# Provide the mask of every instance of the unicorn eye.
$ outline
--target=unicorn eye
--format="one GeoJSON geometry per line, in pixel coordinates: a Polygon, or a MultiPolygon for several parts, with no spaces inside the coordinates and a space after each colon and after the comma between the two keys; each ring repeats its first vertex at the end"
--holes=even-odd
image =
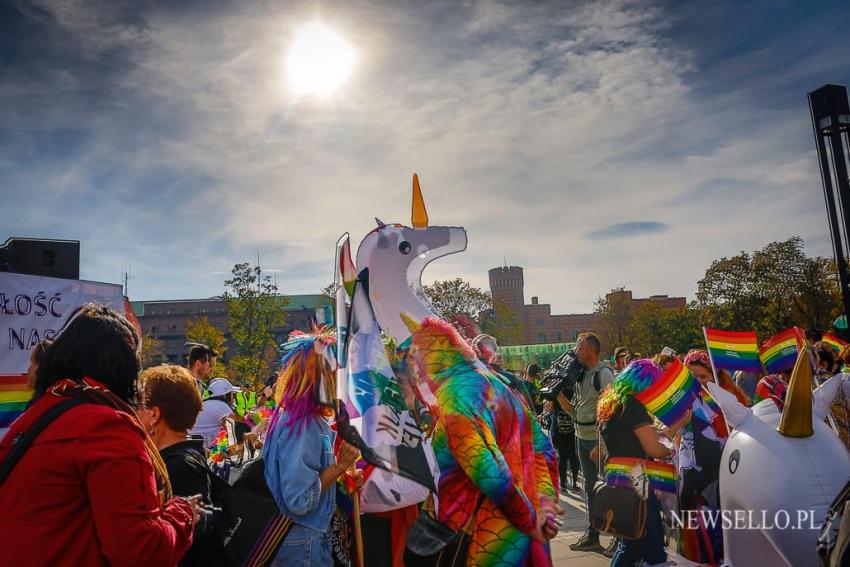
{"type": "Polygon", "coordinates": [[[412,249],[412,247],[410,243],[406,241],[402,241],[398,246],[399,251],[404,255],[406,255],[410,253],[412,249]]]}
{"type": "Polygon", "coordinates": [[[741,457],[739,449],[735,449],[730,456],[728,465],[730,473],[733,474],[737,471],[741,457]]]}

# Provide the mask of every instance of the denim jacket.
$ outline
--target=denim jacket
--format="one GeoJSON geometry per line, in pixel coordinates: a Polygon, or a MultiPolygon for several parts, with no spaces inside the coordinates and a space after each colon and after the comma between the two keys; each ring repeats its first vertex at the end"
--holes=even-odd
{"type": "Polygon", "coordinates": [[[265,460],[265,479],[282,513],[295,523],[323,532],[329,529],[331,517],[335,509],[335,491],[332,486],[327,491],[321,492],[320,472],[336,462],[333,451],[335,434],[321,417],[308,418],[298,427],[286,427],[287,412],[283,412],[276,426],[268,435],[263,448],[263,456],[265,460]]]}

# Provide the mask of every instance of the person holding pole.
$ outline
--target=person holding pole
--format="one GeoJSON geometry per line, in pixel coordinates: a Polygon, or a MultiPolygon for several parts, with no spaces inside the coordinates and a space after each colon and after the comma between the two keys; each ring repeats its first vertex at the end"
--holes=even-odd
{"type": "Polygon", "coordinates": [[[318,329],[312,334],[294,332],[283,348],[288,351],[283,359],[278,381],[279,406],[271,418],[263,451],[266,481],[282,513],[294,522],[272,565],[332,565],[332,544],[331,521],[336,505],[336,480],[346,473],[354,476],[356,487],[362,486],[362,476],[351,470],[359,457],[359,450],[345,441],[340,445],[338,455],[334,454],[335,433],[328,422],[334,416],[334,408],[324,402],[334,399],[336,359],[334,351],[335,339],[332,331],[318,329]]]}

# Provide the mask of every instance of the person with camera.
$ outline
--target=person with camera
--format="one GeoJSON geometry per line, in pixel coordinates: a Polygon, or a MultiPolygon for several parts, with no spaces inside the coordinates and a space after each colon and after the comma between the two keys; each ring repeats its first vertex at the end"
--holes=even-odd
{"type": "MultiPolygon", "coordinates": [[[[558,455],[558,466],[560,481],[560,492],[566,495],[570,486],[573,491],[578,491],[577,476],[580,467],[576,450],[576,440],[573,420],[569,413],[556,402],[548,399],[544,404],[544,411],[549,414],[549,436],[558,455]],[[567,474],[570,470],[572,482],[568,483],[567,474]]],[[[573,395],[572,388],[564,385],[565,394],[568,399],[573,395]]]]}
{"type": "Polygon", "coordinates": [[[584,497],[587,510],[587,527],[583,536],[576,542],[569,546],[574,551],[596,550],[600,546],[598,533],[591,524],[590,513],[593,496],[593,490],[599,475],[598,464],[589,456],[597,445],[596,422],[596,410],[600,392],[614,380],[614,373],[607,361],[600,361],[601,343],[597,335],[588,332],[579,335],[576,346],[576,359],[585,368],[576,384],[572,401],[568,400],[562,391],[555,399],[563,409],[570,413],[575,423],[576,438],[576,449],[584,483],[584,497]]]}

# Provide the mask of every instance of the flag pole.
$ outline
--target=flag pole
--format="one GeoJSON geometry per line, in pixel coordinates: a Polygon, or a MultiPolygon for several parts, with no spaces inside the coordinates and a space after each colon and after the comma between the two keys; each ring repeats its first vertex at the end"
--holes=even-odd
{"type": "Polygon", "coordinates": [[[353,493],[353,501],[352,499],[353,509],[352,513],[353,517],[353,529],[355,541],[355,548],[357,563],[358,567],[364,567],[364,551],[361,527],[360,510],[360,494],[358,490],[353,493]]]}
{"type": "Polygon", "coordinates": [[[714,382],[719,386],[719,382],[710,346],[707,334],[707,329],[704,325],[703,330],[704,338],[711,366],[712,372],[714,378],[714,382]]]}

